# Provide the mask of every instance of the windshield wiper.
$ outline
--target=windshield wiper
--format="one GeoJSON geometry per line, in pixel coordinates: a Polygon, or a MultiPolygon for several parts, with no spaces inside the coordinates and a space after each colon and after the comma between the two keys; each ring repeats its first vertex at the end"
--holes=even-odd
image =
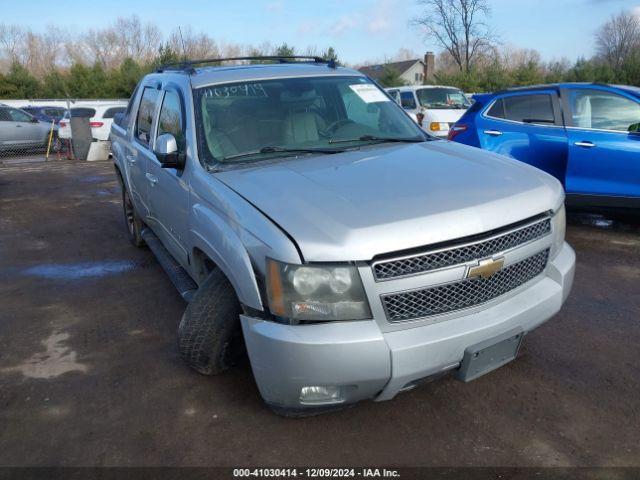
{"type": "Polygon", "coordinates": [[[364,141],[380,143],[388,142],[411,143],[420,143],[428,140],[427,139],[421,138],[382,137],[371,135],[364,135],[357,138],[349,139],[337,139],[339,140],[330,139],[329,144],[346,143],[358,141],[364,141]]]}
{"type": "Polygon", "coordinates": [[[344,149],[332,149],[310,148],[290,148],[275,146],[265,146],[258,150],[251,151],[229,156],[221,158],[219,161],[224,162],[240,158],[262,154],[275,153],[314,153],[331,154],[344,152],[344,149]]]}

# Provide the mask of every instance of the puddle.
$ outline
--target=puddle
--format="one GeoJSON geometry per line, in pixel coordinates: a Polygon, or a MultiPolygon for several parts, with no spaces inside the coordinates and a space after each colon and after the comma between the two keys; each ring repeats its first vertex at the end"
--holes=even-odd
{"type": "Polygon", "coordinates": [[[90,175],[92,176],[87,176],[80,179],[81,182],[86,183],[98,183],[111,180],[113,179],[106,176],[100,175],[90,175]]]}
{"type": "Polygon", "coordinates": [[[71,336],[67,333],[61,332],[55,332],[41,343],[45,348],[45,352],[40,352],[36,353],[22,364],[14,367],[9,367],[2,370],[6,372],[12,372],[19,371],[25,376],[31,378],[47,379],[57,377],[67,372],[76,371],[86,373],[88,367],[76,361],[77,353],[64,344],[71,336]]]}
{"type": "Polygon", "coordinates": [[[635,280],[640,279],[640,268],[628,265],[619,265],[612,268],[613,272],[617,275],[631,280],[635,280]]]}
{"type": "Polygon", "coordinates": [[[570,212],[567,218],[569,224],[575,224],[595,227],[599,229],[610,230],[614,230],[624,232],[632,232],[630,233],[640,232],[640,218],[631,214],[621,214],[623,213],[611,214],[586,213],[578,212],[570,212]]]}
{"type": "Polygon", "coordinates": [[[607,229],[611,228],[614,224],[614,221],[601,215],[595,214],[575,214],[571,216],[571,220],[573,220],[577,223],[583,225],[587,225],[607,229]]]}
{"type": "Polygon", "coordinates": [[[128,261],[108,261],[104,262],[92,262],[62,265],[60,264],[47,264],[31,267],[22,271],[23,275],[40,277],[48,279],[59,280],[76,280],[94,277],[102,277],[121,273],[135,268],[135,263],[128,261]]]}

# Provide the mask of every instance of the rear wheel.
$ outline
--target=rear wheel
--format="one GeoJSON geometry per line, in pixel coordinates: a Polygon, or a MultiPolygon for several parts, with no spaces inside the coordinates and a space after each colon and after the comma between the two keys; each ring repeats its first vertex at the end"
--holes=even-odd
{"type": "Polygon", "coordinates": [[[181,356],[186,363],[195,370],[204,375],[213,375],[224,371],[237,363],[243,355],[245,350],[239,316],[241,312],[241,307],[234,290],[227,278],[219,269],[215,269],[200,287],[191,300],[184,313],[178,329],[178,345],[181,356]]]}
{"type": "Polygon", "coordinates": [[[123,213],[129,239],[134,246],[139,247],[144,246],[144,241],[142,237],[143,222],[138,216],[134,208],[129,193],[123,185],[122,191],[123,213]]]}

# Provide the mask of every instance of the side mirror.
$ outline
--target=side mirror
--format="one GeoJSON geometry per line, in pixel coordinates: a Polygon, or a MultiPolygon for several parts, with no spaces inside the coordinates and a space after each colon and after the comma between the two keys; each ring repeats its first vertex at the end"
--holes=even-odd
{"type": "Polygon", "coordinates": [[[37,123],[40,121],[35,117],[31,117],[31,118],[30,122],[33,123],[37,123]]]}
{"type": "Polygon", "coordinates": [[[171,134],[164,134],[157,137],[155,145],[155,154],[160,163],[162,168],[174,168],[180,170],[184,169],[185,163],[185,158],[183,154],[178,153],[178,148],[176,138],[171,134]]]}

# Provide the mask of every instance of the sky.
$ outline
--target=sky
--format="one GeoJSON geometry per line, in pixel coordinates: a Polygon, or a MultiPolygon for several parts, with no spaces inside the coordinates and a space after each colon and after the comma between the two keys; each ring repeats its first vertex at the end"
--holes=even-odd
{"type": "MultiPolygon", "coordinates": [[[[207,33],[218,41],[258,45],[268,41],[274,46],[283,42],[300,47],[315,46],[320,51],[332,45],[342,60],[354,65],[393,56],[400,48],[406,48],[421,55],[428,50],[439,51],[437,45],[427,41],[410,21],[421,12],[416,0],[209,0],[108,0],[101,2],[70,0],[55,3],[55,9],[50,1],[30,0],[19,2],[6,0],[0,23],[22,25],[37,31],[43,31],[48,24],[60,26],[71,32],[106,26],[120,16],[138,15],[144,22],[153,22],[168,33],[178,26],[207,33]]],[[[564,58],[571,60],[590,56],[594,49],[593,35],[597,28],[612,15],[625,8],[640,12],[640,0],[489,0],[492,10],[489,23],[497,33],[502,44],[522,48],[535,48],[545,61],[564,58]]]]}

